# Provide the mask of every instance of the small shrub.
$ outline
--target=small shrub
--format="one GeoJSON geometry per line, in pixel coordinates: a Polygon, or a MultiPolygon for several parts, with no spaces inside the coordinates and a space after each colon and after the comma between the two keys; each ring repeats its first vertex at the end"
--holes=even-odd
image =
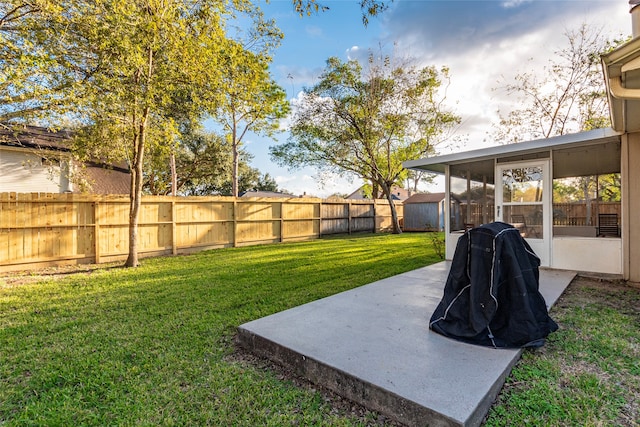
{"type": "Polygon", "coordinates": [[[445,257],[445,241],[443,233],[437,232],[430,232],[430,238],[433,249],[437,256],[443,261],[445,257]]]}

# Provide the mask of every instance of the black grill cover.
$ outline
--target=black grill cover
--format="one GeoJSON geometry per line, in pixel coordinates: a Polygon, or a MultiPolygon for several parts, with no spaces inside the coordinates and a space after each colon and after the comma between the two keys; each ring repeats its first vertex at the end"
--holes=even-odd
{"type": "Polygon", "coordinates": [[[515,227],[502,222],[495,222],[468,230],[458,241],[442,299],[431,317],[430,326],[432,330],[445,336],[469,343],[500,348],[536,347],[543,346],[546,336],[558,328],[557,324],[549,317],[545,301],[539,290],[539,272],[540,260],[515,227]]]}

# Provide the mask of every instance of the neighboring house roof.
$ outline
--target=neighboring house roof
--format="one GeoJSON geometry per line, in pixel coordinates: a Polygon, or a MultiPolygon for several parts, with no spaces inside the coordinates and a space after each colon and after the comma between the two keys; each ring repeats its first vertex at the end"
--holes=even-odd
{"type": "MultiPolygon", "coordinates": [[[[72,137],[72,132],[67,130],[54,130],[43,127],[27,125],[0,124],[0,150],[3,146],[15,149],[25,149],[32,153],[36,150],[45,150],[63,153],[70,153],[69,141],[72,137]]],[[[94,194],[130,194],[130,172],[126,164],[112,165],[96,162],[89,162],[84,164],[83,177],[86,183],[87,191],[94,194]]],[[[80,192],[79,188],[74,185],[74,192],[80,192]]]]}
{"type": "Polygon", "coordinates": [[[58,151],[70,151],[67,143],[71,137],[71,132],[64,130],[57,131],[42,127],[25,125],[4,124],[0,123],[0,145],[38,149],[46,149],[58,151]]]}
{"type": "Polygon", "coordinates": [[[128,168],[94,163],[86,164],[84,172],[90,187],[90,192],[94,194],[130,194],[131,184],[131,176],[128,168]]]}
{"type": "Polygon", "coordinates": [[[438,193],[418,193],[413,195],[407,199],[403,201],[403,204],[432,203],[438,203],[445,199],[445,192],[440,192],[438,193]]]}
{"type": "Polygon", "coordinates": [[[350,194],[345,197],[345,199],[364,199],[363,187],[359,187],[357,190],[350,194]]]}
{"type": "Polygon", "coordinates": [[[267,191],[254,191],[250,190],[243,193],[239,196],[245,198],[252,197],[256,197],[289,198],[293,198],[298,197],[292,194],[286,193],[267,191]]]}
{"type": "MultiPolygon", "coordinates": [[[[395,186],[392,189],[392,199],[397,200],[403,201],[407,199],[410,195],[409,191],[401,187],[395,186]]],[[[361,186],[355,191],[346,197],[346,199],[354,199],[358,200],[367,199],[369,198],[364,196],[364,186],[361,186]]]]}

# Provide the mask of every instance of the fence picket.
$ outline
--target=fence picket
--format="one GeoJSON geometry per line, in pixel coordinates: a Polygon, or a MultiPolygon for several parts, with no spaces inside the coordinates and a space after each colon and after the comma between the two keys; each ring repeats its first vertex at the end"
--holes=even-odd
{"type": "MultiPolygon", "coordinates": [[[[385,201],[365,200],[327,200],[312,198],[271,199],[265,198],[199,197],[143,196],[139,227],[139,242],[140,256],[188,253],[205,249],[313,239],[327,234],[380,231],[391,229],[390,211],[385,201]]],[[[100,263],[126,259],[128,250],[129,196],[34,193],[0,193],[0,271],[6,271],[72,263],[100,263]]],[[[402,218],[402,206],[399,202],[397,209],[402,218]]]]}

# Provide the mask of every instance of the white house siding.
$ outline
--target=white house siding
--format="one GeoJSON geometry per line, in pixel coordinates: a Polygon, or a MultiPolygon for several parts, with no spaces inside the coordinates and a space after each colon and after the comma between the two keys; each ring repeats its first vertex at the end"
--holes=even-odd
{"type": "Polygon", "coordinates": [[[624,249],[625,253],[624,278],[634,282],[640,282],[640,166],[640,132],[629,133],[623,140],[622,173],[623,204],[622,229],[623,239],[626,239],[624,249]]]}
{"type": "Polygon", "coordinates": [[[593,272],[617,275],[622,275],[622,240],[619,238],[607,238],[555,237],[553,240],[553,247],[552,268],[570,270],[574,270],[584,272],[593,272]]]}
{"type": "Polygon", "coordinates": [[[12,192],[23,193],[38,192],[61,193],[69,190],[69,183],[67,178],[62,179],[59,166],[43,166],[42,161],[42,156],[32,152],[27,152],[20,150],[0,149],[0,192],[12,192]]]}
{"type": "MultiPolygon", "coordinates": [[[[550,268],[572,270],[583,272],[591,272],[615,275],[622,275],[622,240],[618,238],[593,238],[565,236],[553,238],[552,258],[550,268]]],[[[446,249],[446,259],[453,259],[458,239],[462,236],[463,232],[448,233],[446,249]]]]}

